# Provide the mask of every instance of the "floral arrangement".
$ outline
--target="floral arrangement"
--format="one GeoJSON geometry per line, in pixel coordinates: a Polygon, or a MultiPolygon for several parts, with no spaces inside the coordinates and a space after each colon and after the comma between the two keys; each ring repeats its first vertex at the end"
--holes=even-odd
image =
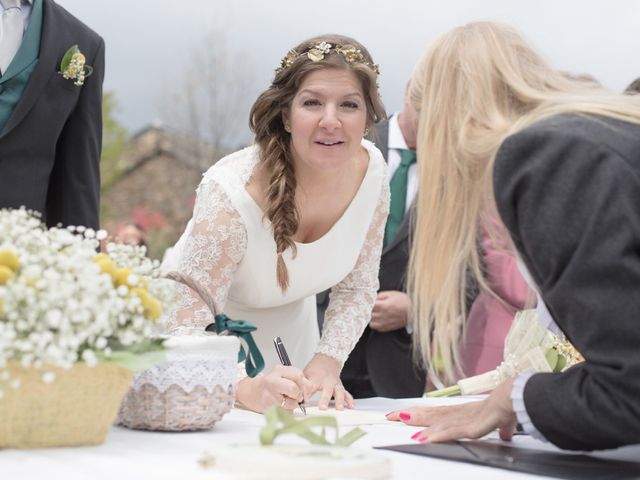
{"type": "Polygon", "coordinates": [[[106,237],[106,232],[83,227],[47,228],[41,221],[38,214],[24,209],[1,209],[0,214],[0,399],[5,388],[20,388],[20,379],[10,377],[8,364],[15,361],[25,368],[32,367],[42,372],[41,378],[46,384],[55,380],[55,374],[48,367],[70,369],[78,361],[94,367],[99,361],[109,361],[134,369],[147,365],[156,352],[162,350],[162,340],[151,340],[159,330],[157,323],[162,313],[162,305],[173,302],[173,289],[169,282],[159,279],[159,263],[146,258],[144,247],[109,244],[106,253],[96,254],[100,241],[106,237]]]}
{"type": "Polygon", "coordinates": [[[78,45],[74,45],[65,52],[60,64],[60,72],[66,80],[67,79],[74,80],[74,85],[81,86],[84,84],[86,77],[90,76],[93,72],[93,68],[86,64],[86,60],[85,56],[79,49],[78,45]]]}
{"type": "Polygon", "coordinates": [[[443,397],[460,394],[468,395],[486,392],[492,390],[505,380],[516,376],[526,371],[543,372],[561,372],[585,359],[566,339],[555,334],[548,330],[539,323],[537,310],[525,310],[517,313],[505,340],[504,360],[495,370],[479,375],[459,380],[456,385],[428,392],[426,397],[443,397]]]}

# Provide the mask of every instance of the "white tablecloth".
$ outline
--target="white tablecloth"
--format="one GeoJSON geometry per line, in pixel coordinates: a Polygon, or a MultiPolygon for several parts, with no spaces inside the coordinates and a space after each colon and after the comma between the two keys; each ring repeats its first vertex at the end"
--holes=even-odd
{"type": "MultiPolygon", "coordinates": [[[[243,443],[258,444],[258,431],[264,424],[264,417],[250,412],[234,409],[209,432],[161,433],[129,430],[119,427],[113,427],[104,444],[92,447],[28,450],[0,450],[0,478],[22,480],[120,480],[124,479],[147,480],[205,479],[214,480],[226,478],[209,469],[202,468],[197,461],[207,450],[214,451],[216,446],[243,443]]],[[[481,480],[526,479],[541,478],[509,471],[381,450],[374,451],[391,459],[393,479],[427,478],[444,480],[465,479],[481,480]]],[[[367,449],[376,446],[413,443],[409,436],[421,429],[391,422],[387,424],[361,426],[368,433],[351,447],[367,449]]],[[[459,402],[459,399],[427,399],[393,400],[377,398],[357,401],[357,409],[375,412],[385,412],[417,404],[430,405],[459,402]]],[[[534,448],[555,449],[549,445],[524,436],[514,438],[514,444],[534,448]]],[[[636,460],[640,456],[640,448],[629,447],[616,457],[636,460]]],[[[284,437],[276,443],[298,443],[295,437],[284,437]]],[[[353,427],[344,427],[343,433],[353,427]]]]}

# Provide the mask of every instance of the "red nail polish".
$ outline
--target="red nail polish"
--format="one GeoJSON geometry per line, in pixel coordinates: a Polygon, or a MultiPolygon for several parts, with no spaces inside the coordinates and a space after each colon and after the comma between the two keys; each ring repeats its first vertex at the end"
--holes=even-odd
{"type": "Polygon", "coordinates": [[[421,432],[416,432],[415,434],[411,436],[412,437],[410,438],[415,440],[419,437],[420,433],[421,432]]]}
{"type": "Polygon", "coordinates": [[[407,421],[411,419],[411,415],[410,414],[405,412],[401,412],[399,415],[399,418],[404,421],[407,421]]]}

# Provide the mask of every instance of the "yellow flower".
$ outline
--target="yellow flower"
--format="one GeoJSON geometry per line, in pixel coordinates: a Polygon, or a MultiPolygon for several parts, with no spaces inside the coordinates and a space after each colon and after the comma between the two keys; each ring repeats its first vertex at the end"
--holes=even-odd
{"type": "Polygon", "coordinates": [[[161,317],[162,311],[162,307],[159,301],[152,296],[143,288],[137,287],[132,289],[132,292],[138,296],[144,309],[144,313],[146,317],[152,320],[156,320],[161,317]]]}
{"type": "Polygon", "coordinates": [[[4,285],[15,276],[14,272],[8,267],[4,265],[0,265],[0,285],[4,285]]]}
{"type": "Polygon", "coordinates": [[[102,272],[110,275],[114,283],[118,281],[118,271],[116,266],[112,260],[109,256],[103,253],[99,253],[93,257],[93,261],[101,268],[102,272]]]}
{"type": "Polygon", "coordinates": [[[18,271],[20,267],[20,262],[17,256],[13,251],[5,249],[1,249],[0,252],[0,266],[4,266],[8,268],[14,272],[14,273],[18,271]]]}
{"type": "Polygon", "coordinates": [[[128,278],[132,273],[130,269],[126,268],[119,268],[118,270],[117,268],[116,278],[115,282],[117,286],[125,285],[129,287],[131,287],[131,286],[128,282],[128,278]]]}

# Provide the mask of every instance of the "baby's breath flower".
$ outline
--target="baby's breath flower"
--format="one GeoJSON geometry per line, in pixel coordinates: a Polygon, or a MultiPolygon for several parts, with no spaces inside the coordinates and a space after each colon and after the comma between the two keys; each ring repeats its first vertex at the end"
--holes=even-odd
{"type": "Polygon", "coordinates": [[[48,367],[70,368],[80,360],[91,366],[97,363],[101,355],[111,355],[112,346],[127,347],[141,343],[158,332],[158,324],[154,321],[160,311],[158,306],[173,299],[173,286],[164,284],[159,278],[159,264],[145,257],[145,250],[138,247],[108,245],[106,254],[95,255],[98,241],[106,237],[106,233],[79,226],[45,228],[38,215],[23,208],[14,210],[0,209],[0,263],[11,272],[12,278],[0,286],[0,381],[5,382],[2,388],[12,387],[19,383],[5,384],[11,380],[7,367],[10,361],[18,361],[23,367],[40,369],[43,382],[52,382],[56,376],[48,367]],[[155,308],[144,308],[140,297],[132,292],[133,288],[148,291],[147,304],[155,308]],[[126,271],[119,285],[117,271],[126,271]]]}

